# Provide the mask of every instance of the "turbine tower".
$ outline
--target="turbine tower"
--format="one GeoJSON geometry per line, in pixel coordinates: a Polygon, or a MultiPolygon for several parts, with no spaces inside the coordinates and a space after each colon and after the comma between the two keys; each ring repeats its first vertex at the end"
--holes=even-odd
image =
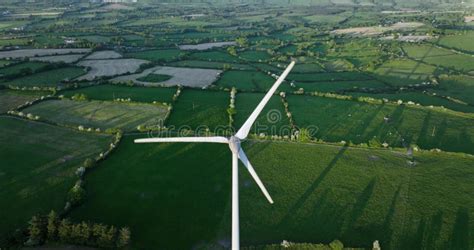
{"type": "Polygon", "coordinates": [[[240,144],[241,140],[246,139],[254,122],[281,83],[282,83],[295,64],[293,60],[287,67],[261,101],[237,133],[229,138],[220,136],[204,137],[184,137],[162,138],[154,138],[136,139],[134,143],[146,143],[169,142],[196,142],[219,143],[228,144],[232,154],[232,244],[232,249],[236,250],[240,248],[239,225],[239,200],[238,177],[238,160],[240,159],[251,175],[269,202],[273,205],[273,201],[271,197],[249,161],[240,144]]]}

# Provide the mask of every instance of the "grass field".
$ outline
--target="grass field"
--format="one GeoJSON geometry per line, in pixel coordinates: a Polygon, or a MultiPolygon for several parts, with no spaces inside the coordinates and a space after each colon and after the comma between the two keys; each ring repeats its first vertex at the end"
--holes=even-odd
{"type": "Polygon", "coordinates": [[[407,52],[408,56],[416,59],[421,60],[427,63],[441,66],[446,67],[451,67],[456,69],[469,72],[468,71],[474,70],[474,57],[468,56],[470,55],[459,54],[446,49],[443,49],[432,46],[424,45],[406,45],[402,48],[407,52]]]}
{"type": "MultiPolygon", "coordinates": [[[[380,150],[373,150],[309,144],[256,142],[250,141],[243,145],[252,163],[275,201],[272,206],[268,203],[244,168],[240,168],[241,242],[243,246],[264,244],[268,242],[280,242],[284,239],[299,242],[329,242],[337,238],[347,246],[370,247],[375,239],[381,240],[381,245],[388,249],[470,249],[474,243],[468,232],[473,230],[473,201],[469,196],[474,190],[473,183],[469,181],[474,173],[472,156],[443,153],[415,152],[416,167],[410,167],[403,153],[380,150]]],[[[133,144],[133,137],[126,137],[115,153],[88,176],[87,186],[88,196],[86,203],[72,212],[72,218],[77,221],[89,220],[122,226],[130,226],[133,233],[132,248],[146,249],[151,248],[176,249],[206,248],[230,243],[230,187],[231,175],[229,151],[225,145],[205,144],[155,144],[141,145],[133,144]]]]}
{"type": "MultiPolygon", "coordinates": [[[[282,102],[280,96],[274,95],[265,107],[253,126],[251,133],[257,134],[264,133],[267,135],[287,135],[291,134],[289,129],[290,125],[282,102]]],[[[252,112],[264,96],[264,94],[256,93],[237,93],[235,104],[236,113],[234,117],[234,123],[233,125],[237,131],[248,118],[252,112]]]]}
{"type": "Polygon", "coordinates": [[[346,94],[357,97],[359,96],[376,98],[377,99],[381,99],[385,98],[391,101],[395,102],[399,100],[406,102],[412,101],[413,102],[418,103],[424,106],[431,106],[429,105],[438,106],[442,106],[449,109],[456,111],[463,112],[467,112],[474,113],[474,106],[466,105],[454,102],[438,96],[433,96],[420,92],[409,92],[387,93],[374,94],[364,93],[360,93],[352,92],[346,94]]]}
{"type": "MultiPolygon", "coordinates": [[[[272,85],[275,80],[270,76],[258,71],[243,71],[231,70],[223,73],[219,80],[215,84],[218,86],[229,88],[236,87],[237,89],[248,90],[260,90],[265,91],[271,88],[272,85]]],[[[288,89],[290,84],[285,83],[279,88],[282,89],[288,89]]]]}
{"type": "Polygon", "coordinates": [[[472,31],[467,31],[462,34],[460,34],[445,36],[441,37],[439,41],[438,42],[440,45],[465,51],[469,51],[474,52],[474,45],[472,42],[474,38],[474,32],[472,31]]]}
{"type": "Polygon", "coordinates": [[[42,86],[40,87],[49,86],[57,86],[61,81],[66,80],[71,80],[85,74],[86,73],[84,69],[79,67],[67,67],[65,68],[60,68],[41,72],[26,76],[14,79],[10,81],[6,81],[3,83],[7,85],[22,86],[42,86]]]}
{"type": "Polygon", "coordinates": [[[384,80],[395,86],[402,85],[415,84],[419,84],[424,81],[429,80],[429,77],[434,75],[436,67],[407,59],[394,59],[386,62],[379,67],[375,71],[376,77],[384,80]]]}
{"type": "Polygon", "coordinates": [[[299,82],[316,82],[339,81],[345,81],[349,80],[351,81],[370,80],[373,78],[366,74],[357,72],[332,72],[330,73],[290,73],[287,78],[294,81],[299,82]]]}
{"type": "Polygon", "coordinates": [[[177,102],[173,106],[173,110],[167,123],[167,127],[174,126],[176,130],[187,126],[192,129],[195,129],[201,126],[208,127],[212,132],[219,126],[226,126],[229,124],[227,110],[230,100],[230,93],[221,91],[207,91],[188,89],[184,89],[177,102]]]}
{"type": "Polygon", "coordinates": [[[149,126],[160,125],[168,112],[166,107],[162,105],[154,104],[125,103],[105,101],[83,101],[61,100],[52,100],[39,103],[24,110],[24,112],[40,116],[42,118],[60,124],[89,127],[105,129],[110,128],[118,128],[129,131],[136,129],[138,125],[147,125],[149,126]]]}
{"type": "Polygon", "coordinates": [[[27,102],[32,101],[42,96],[45,96],[52,93],[48,92],[42,91],[24,91],[4,90],[0,90],[0,113],[4,113],[10,110],[14,109],[20,105],[24,104],[27,102]]]}
{"type": "Polygon", "coordinates": [[[364,80],[360,81],[339,81],[317,82],[304,82],[296,83],[296,89],[302,88],[306,91],[331,92],[346,90],[349,90],[355,88],[382,88],[387,87],[387,85],[377,80],[364,80]]]}
{"type": "Polygon", "coordinates": [[[156,87],[139,87],[135,86],[133,87],[117,85],[100,85],[96,86],[63,91],[59,94],[69,98],[78,93],[81,94],[85,94],[89,99],[96,100],[113,100],[119,98],[130,99],[137,102],[153,102],[153,101],[170,103],[174,94],[177,92],[175,87],[164,88],[156,87]]]}
{"type": "Polygon", "coordinates": [[[16,64],[9,66],[0,69],[0,76],[6,76],[18,74],[26,70],[31,70],[31,72],[35,72],[37,70],[42,68],[49,64],[42,62],[26,62],[22,63],[16,64]]]}
{"type": "Polygon", "coordinates": [[[431,91],[437,93],[444,95],[453,97],[459,99],[472,105],[474,105],[474,78],[466,76],[451,76],[449,77],[442,77],[440,80],[440,87],[437,89],[431,91]]]}
{"type": "Polygon", "coordinates": [[[15,38],[13,39],[0,39],[0,47],[9,46],[22,46],[27,45],[30,40],[31,39],[23,38],[15,38]]]}
{"type": "Polygon", "coordinates": [[[244,52],[239,54],[240,57],[246,60],[253,62],[257,62],[266,61],[269,59],[271,59],[271,55],[264,51],[246,51],[244,52]]]}
{"type": "Polygon", "coordinates": [[[28,220],[35,214],[47,214],[52,208],[59,212],[64,207],[68,190],[73,186],[76,179],[75,170],[86,158],[96,156],[110,144],[110,136],[82,133],[71,130],[40,123],[27,121],[9,117],[0,117],[0,127],[3,132],[0,135],[0,211],[0,221],[0,239],[12,233],[18,228],[26,227],[28,220]]]}
{"type": "Polygon", "coordinates": [[[169,65],[172,66],[184,67],[199,68],[219,69],[223,69],[225,65],[229,66],[233,69],[240,70],[251,70],[255,69],[251,66],[247,64],[230,63],[220,62],[201,61],[197,60],[182,60],[184,61],[179,61],[170,63],[169,65]]]}
{"type": "Polygon", "coordinates": [[[207,61],[228,62],[226,63],[239,62],[239,59],[225,52],[221,51],[207,51],[203,52],[197,52],[190,55],[191,59],[207,61]]]}
{"type": "Polygon", "coordinates": [[[455,115],[445,112],[440,112],[425,108],[413,108],[402,105],[398,106],[392,105],[377,105],[351,101],[338,100],[329,98],[292,95],[288,97],[289,106],[296,124],[301,127],[306,127],[310,125],[317,126],[318,130],[315,136],[326,141],[338,142],[343,140],[358,143],[367,142],[375,137],[382,143],[387,142],[390,146],[403,146],[402,137],[408,143],[414,143],[423,148],[429,149],[438,148],[448,151],[474,153],[474,129],[471,125],[474,121],[474,115],[455,115]],[[390,118],[385,122],[384,117],[390,118]]]}
{"type": "Polygon", "coordinates": [[[320,64],[313,63],[309,63],[303,64],[299,63],[301,64],[296,64],[293,69],[292,72],[299,73],[315,73],[324,72],[324,69],[322,68],[320,64]]]}
{"type": "Polygon", "coordinates": [[[11,21],[6,20],[1,22],[0,23],[0,30],[4,30],[9,29],[18,28],[29,23],[29,21],[23,20],[9,20],[11,21]]]}
{"type": "Polygon", "coordinates": [[[184,55],[184,53],[177,49],[165,49],[161,50],[149,50],[131,53],[126,54],[127,57],[129,57],[146,60],[153,61],[170,61],[178,59],[180,56],[184,55]]]}
{"type": "Polygon", "coordinates": [[[137,79],[137,80],[145,82],[150,82],[157,83],[161,82],[166,81],[172,78],[173,77],[169,75],[159,74],[153,74],[153,73],[144,77],[138,78],[137,79]]]}

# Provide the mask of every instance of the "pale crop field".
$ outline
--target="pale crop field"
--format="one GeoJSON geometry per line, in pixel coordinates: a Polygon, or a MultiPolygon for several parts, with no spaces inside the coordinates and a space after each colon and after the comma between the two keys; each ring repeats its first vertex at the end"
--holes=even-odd
{"type": "Polygon", "coordinates": [[[85,60],[78,63],[79,66],[90,67],[91,69],[87,74],[79,78],[79,80],[92,80],[97,77],[101,77],[106,76],[104,77],[120,75],[127,73],[133,73],[137,71],[141,65],[147,63],[148,61],[137,59],[110,59],[108,60],[85,60]]]}
{"type": "Polygon", "coordinates": [[[115,59],[122,58],[122,55],[114,51],[97,51],[86,57],[85,60],[91,60],[108,59],[115,59]]]}
{"type": "Polygon", "coordinates": [[[195,87],[205,87],[211,84],[216,81],[219,75],[223,71],[214,69],[187,68],[173,67],[165,67],[160,66],[152,68],[146,70],[141,73],[137,74],[122,76],[116,78],[111,81],[118,82],[125,82],[132,81],[136,83],[147,85],[152,85],[173,86],[177,85],[195,87]],[[159,83],[143,82],[136,79],[143,77],[150,74],[157,74],[173,76],[170,79],[159,83]]]}
{"type": "Polygon", "coordinates": [[[83,54],[87,53],[91,51],[90,49],[26,49],[22,50],[0,51],[0,59],[7,58],[22,58],[26,57],[45,56],[57,55],[70,54],[83,54]]]}
{"type": "Polygon", "coordinates": [[[33,57],[29,60],[37,61],[46,62],[56,63],[57,62],[71,63],[74,63],[80,60],[84,55],[82,54],[72,54],[68,55],[63,55],[51,56],[33,57]]]}
{"type": "Polygon", "coordinates": [[[213,43],[203,43],[194,45],[188,44],[190,45],[181,45],[178,47],[182,50],[206,50],[214,48],[237,45],[236,44],[236,42],[217,42],[213,43]]]}
{"type": "Polygon", "coordinates": [[[165,117],[168,111],[166,106],[157,104],[133,103],[125,103],[105,101],[83,101],[61,100],[52,100],[39,103],[24,110],[24,113],[31,113],[49,121],[65,125],[90,127],[103,129],[112,128],[120,128],[126,130],[135,130],[140,125],[148,125],[146,126],[159,125],[165,117]]]}

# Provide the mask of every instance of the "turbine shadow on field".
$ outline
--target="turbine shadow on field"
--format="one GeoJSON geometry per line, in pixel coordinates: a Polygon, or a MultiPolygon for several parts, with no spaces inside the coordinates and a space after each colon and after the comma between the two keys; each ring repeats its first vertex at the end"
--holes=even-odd
{"type": "Polygon", "coordinates": [[[347,150],[347,146],[343,146],[331,161],[328,165],[321,173],[315,181],[308,188],[296,202],[289,210],[288,212],[279,224],[280,224],[280,226],[288,223],[288,221],[292,215],[296,213],[304,204],[309,197],[310,197],[325,178],[327,175],[335,165],[345,152],[347,150]]]}
{"type": "MultiPolygon", "coordinates": [[[[354,135],[358,135],[357,134],[361,135],[362,140],[359,141],[361,142],[365,142],[364,138],[365,139],[367,139],[364,135],[374,120],[380,112],[385,106],[385,104],[382,104],[378,106],[376,110],[367,116],[362,121],[359,125],[349,131],[344,137],[345,138],[350,138],[354,135]]],[[[355,142],[359,142],[356,137],[354,141],[355,142]]]]}
{"type": "Polygon", "coordinates": [[[468,208],[460,207],[457,212],[456,218],[453,229],[452,234],[448,242],[450,245],[445,249],[470,249],[469,242],[470,238],[469,231],[470,233],[469,220],[469,212],[468,208]]]}
{"type": "Polygon", "coordinates": [[[362,215],[373,193],[376,181],[375,176],[367,185],[358,197],[356,202],[353,207],[350,217],[349,222],[349,227],[348,225],[349,230],[354,227],[357,221],[362,215]]]}
{"type": "Polygon", "coordinates": [[[399,186],[393,196],[391,201],[390,206],[382,224],[381,228],[377,233],[377,239],[381,239],[380,240],[383,246],[390,246],[394,229],[392,227],[392,222],[394,217],[395,217],[397,201],[400,195],[401,190],[403,185],[399,185],[399,186]]]}

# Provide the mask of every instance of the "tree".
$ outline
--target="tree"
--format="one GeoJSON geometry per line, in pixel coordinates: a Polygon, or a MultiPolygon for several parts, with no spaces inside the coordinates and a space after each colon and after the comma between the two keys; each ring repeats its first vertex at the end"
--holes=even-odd
{"type": "Polygon", "coordinates": [[[70,240],[71,238],[72,242],[77,243],[79,244],[81,239],[81,225],[79,224],[72,224],[70,228],[70,240]]]}
{"type": "Polygon", "coordinates": [[[118,237],[117,246],[121,248],[126,246],[130,243],[131,233],[129,229],[130,228],[125,227],[120,229],[118,237]]]}
{"type": "Polygon", "coordinates": [[[237,56],[237,54],[236,50],[234,46],[230,46],[232,47],[228,47],[227,50],[228,53],[233,56],[237,56]]]}
{"type": "Polygon", "coordinates": [[[47,226],[47,238],[50,240],[55,240],[57,236],[58,226],[59,219],[57,214],[56,214],[54,210],[53,210],[49,213],[48,217],[47,226]]]}
{"type": "Polygon", "coordinates": [[[95,161],[90,158],[88,158],[84,161],[83,165],[87,170],[87,168],[91,168],[95,165],[95,161]]]}
{"type": "Polygon", "coordinates": [[[244,37],[240,37],[235,40],[237,44],[241,47],[246,47],[248,45],[248,41],[247,38],[244,37]]]}
{"type": "Polygon", "coordinates": [[[37,245],[41,243],[43,240],[43,223],[40,217],[38,216],[33,216],[29,223],[28,229],[29,233],[29,238],[26,244],[26,245],[31,246],[37,245]]]}
{"type": "Polygon", "coordinates": [[[106,226],[102,224],[94,224],[92,227],[92,232],[93,244],[97,245],[98,246],[106,246],[106,245],[103,241],[103,235],[105,235],[107,230],[106,226]]]}
{"type": "Polygon", "coordinates": [[[100,235],[98,235],[97,242],[98,246],[101,247],[109,247],[113,246],[115,236],[117,231],[115,227],[113,226],[110,227],[108,231],[106,226],[104,226],[104,227],[100,229],[100,235]]]}
{"type": "Polygon", "coordinates": [[[63,219],[60,223],[59,227],[58,228],[58,234],[60,241],[64,242],[68,242],[70,239],[71,228],[71,224],[68,219],[63,219]]]}
{"type": "Polygon", "coordinates": [[[344,246],[342,242],[338,240],[333,240],[335,241],[332,241],[329,245],[332,250],[341,250],[345,247],[344,246]]]}
{"type": "Polygon", "coordinates": [[[80,186],[79,185],[75,185],[68,193],[68,199],[73,206],[76,205],[80,204],[84,200],[86,193],[84,189],[80,186]]]}
{"type": "Polygon", "coordinates": [[[309,142],[311,139],[311,135],[309,130],[305,128],[303,128],[299,130],[298,137],[298,141],[301,142],[309,142]]]}
{"type": "Polygon", "coordinates": [[[89,241],[91,234],[91,228],[89,224],[85,222],[82,222],[80,225],[80,230],[79,243],[83,245],[84,245],[90,242],[89,241]]]}

